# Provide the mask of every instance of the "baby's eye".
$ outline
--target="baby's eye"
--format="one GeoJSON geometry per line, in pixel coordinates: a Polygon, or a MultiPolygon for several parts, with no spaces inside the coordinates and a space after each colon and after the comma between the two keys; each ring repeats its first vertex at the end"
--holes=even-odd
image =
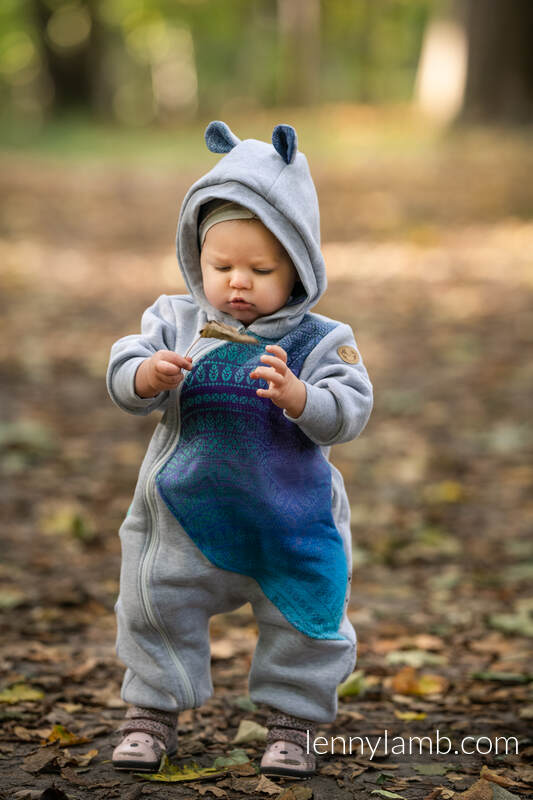
{"type": "Polygon", "coordinates": [[[273,270],[271,269],[265,269],[267,270],[261,269],[255,269],[254,271],[258,273],[259,274],[269,274],[273,272],[273,270]]]}
{"type": "Polygon", "coordinates": [[[225,271],[231,268],[228,266],[216,266],[215,269],[219,271],[225,271]]]}

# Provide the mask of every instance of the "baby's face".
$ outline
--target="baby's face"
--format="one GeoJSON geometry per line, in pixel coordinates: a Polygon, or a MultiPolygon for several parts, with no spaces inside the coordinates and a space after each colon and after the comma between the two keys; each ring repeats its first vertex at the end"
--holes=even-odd
{"type": "Polygon", "coordinates": [[[297,278],[297,273],[287,253],[273,234],[258,220],[236,220],[222,221],[208,230],[201,252],[201,265],[204,291],[207,299],[214,307],[229,314],[247,326],[253,323],[258,317],[271,314],[286,304],[297,278]]]}

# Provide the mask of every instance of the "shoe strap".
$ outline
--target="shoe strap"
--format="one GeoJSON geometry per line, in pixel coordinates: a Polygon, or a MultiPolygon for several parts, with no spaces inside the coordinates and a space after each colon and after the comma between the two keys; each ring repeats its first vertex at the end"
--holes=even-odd
{"type": "Polygon", "coordinates": [[[300,718],[280,712],[272,712],[267,719],[268,734],[267,735],[267,744],[271,744],[276,741],[283,740],[299,745],[306,751],[309,735],[309,742],[313,742],[315,738],[316,724],[314,721],[300,718]]]}
{"type": "Polygon", "coordinates": [[[127,711],[125,720],[118,729],[123,736],[127,735],[134,732],[139,732],[148,734],[156,737],[167,744],[171,738],[176,732],[178,713],[166,712],[134,706],[127,711]]]}

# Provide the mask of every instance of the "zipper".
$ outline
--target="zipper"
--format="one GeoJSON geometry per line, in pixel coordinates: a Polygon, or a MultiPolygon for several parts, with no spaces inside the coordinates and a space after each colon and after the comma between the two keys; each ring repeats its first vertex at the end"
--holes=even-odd
{"type": "MultiPolygon", "coordinates": [[[[141,558],[139,583],[141,603],[146,617],[152,627],[159,635],[164,643],[170,658],[181,678],[187,696],[187,700],[193,708],[196,703],[195,693],[188,674],[185,669],[181,660],[174,648],[170,637],[162,624],[157,620],[151,600],[149,582],[154,559],[159,545],[159,532],[157,524],[157,509],[154,497],[155,493],[155,477],[179,441],[181,430],[181,416],[179,412],[179,399],[185,380],[180,384],[176,397],[176,407],[178,411],[178,422],[175,435],[171,438],[150,471],[144,489],[144,499],[150,520],[149,531],[149,543],[141,558]]],[[[195,357],[202,356],[226,342],[218,340],[214,345],[210,344],[195,353],[195,357]]]]}

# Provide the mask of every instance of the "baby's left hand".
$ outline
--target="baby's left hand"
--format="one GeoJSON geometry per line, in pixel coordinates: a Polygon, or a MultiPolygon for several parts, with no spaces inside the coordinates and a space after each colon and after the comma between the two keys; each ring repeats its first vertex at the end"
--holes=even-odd
{"type": "Polygon", "coordinates": [[[278,345],[267,345],[266,350],[273,354],[261,355],[261,361],[268,362],[269,366],[255,368],[250,374],[251,379],[262,379],[268,382],[268,389],[257,389],[256,393],[260,396],[268,398],[277,406],[286,410],[288,415],[295,418],[299,417],[303,411],[306,401],[306,393],[305,384],[298,378],[294,374],[287,365],[287,352],[278,345]]]}

